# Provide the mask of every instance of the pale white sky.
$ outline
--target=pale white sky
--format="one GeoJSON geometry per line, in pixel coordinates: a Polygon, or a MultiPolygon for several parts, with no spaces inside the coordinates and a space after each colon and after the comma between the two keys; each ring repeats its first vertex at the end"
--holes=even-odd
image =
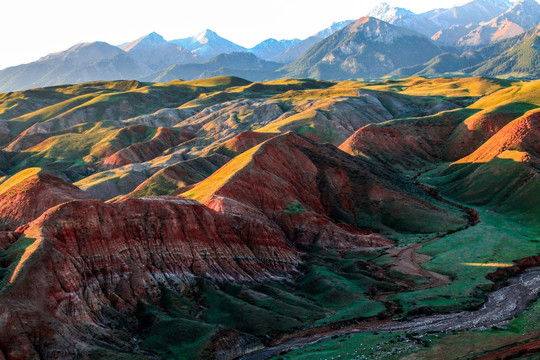
{"type": "MultiPolygon", "coordinates": [[[[79,42],[104,41],[114,45],[130,41],[154,31],[160,34],[167,40],[191,36],[207,28],[214,30],[220,35],[242,46],[250,47],[267,38],[305,38],[337,21],[360,18],[381,1],[379,0],[260,0],[74,0],[0,0],[0,50],[0,69],[10,66],[33,61],[49,53],[63,50],[79,42]]],[[[464,0],[386,0],[389,4],[409,9],[417,13],[437,7],[449,7],[464,0]]]]}

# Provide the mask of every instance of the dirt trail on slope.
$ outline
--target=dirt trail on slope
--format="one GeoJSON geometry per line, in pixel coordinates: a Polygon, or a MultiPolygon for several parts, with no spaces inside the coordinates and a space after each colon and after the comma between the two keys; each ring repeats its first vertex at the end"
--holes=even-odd
{"type": "MultiPolygon", "coordinates": [[[[425,284],[417,285],[413,287],[402,281],[401,283],[410,289],[406,291],[414,291],[432,288],[451,284],[450,276],[430,271],[425,268],[421,265],[430,261],[431,257],[430,256],[417,253],[423,246],[440,239],[444,236],[437,236],[426,242],[411,245],[401,248],[390,249],[387,253],[394,258],[392,263],[389,266],[398,271],[404,274],[421,277],[429,280],[425,284]]],[[[373,298],[378,301],[387,302],[387,296],[396,293],[393,291],[376,294],[373,298]]]]}
{"type": "MultiPolygon", "coordinates": [[[[436,200],[450,205],[463,211],[467,220],[467,225],[459,229],[449,232],[445,235],[437,236],[425,242],[415,244],[401,248],[395,248],[388,251],[389,255],[395,258],[391,266],[396,270],[405,274],[422,277],[430,280],[424,285],[415,286],[411,291],[421,290],[431,288],[447,285],[452,282],[448,276],[425,269],[422,264],[429,262],[432,257],[417,252],[424,246],[453,233],[465,230],[472,226],[475,226],[479,221],[479,215],[477,211],[454,202],[440,196],[438,191],[420,183],[417,178],[426,171],[417,174],[413,179],[416,185],[436,200]]],[[[389,293],[376,295],[375,299],[381,301],[386,301],[386,297],[389,293]]]]}
{"type": "Polygon", "coordinates": [[[450,284],[451,280],[448,276],[427,270],[421,265],[431,260],[430,256],[419,254],[418,251],[425,245],[442,238],[441,236],[432,239],[424,243],[415,244],[402,248],[396,248],[388,251],[389,255],[396,256],[392,266],[397,270],[405,274],[424,277],[430,279],[427,284],[414,287],[412,290],[418,290],[441,286],[450,284]]]}

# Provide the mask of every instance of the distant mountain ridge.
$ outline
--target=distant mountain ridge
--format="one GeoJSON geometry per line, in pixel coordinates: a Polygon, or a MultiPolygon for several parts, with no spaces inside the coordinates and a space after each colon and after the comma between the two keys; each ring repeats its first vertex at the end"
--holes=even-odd
{"type": "Polygon", "coordinates": [[[261,42],[254,47],[248,50],[248,51],[252,53],[261,59],[266,60],[272,61],[276,60],[279,56],[289,49],[300,43],[302,41],[299,39],[283,40],[278,40],[271,38],[261,42]]]}
{"type": "Polygon", "coordinates": [[[152,70],[148,66],[128,55],[121,49],[103,42],[94,42],[78,44],[64,51],[50,54],[32,63],[15,66],[0,71],[0,91],[13,91],[19,89],[33,88],[60,84],[77,83],[98,80],[133,79],[152,70]]]}
{"type": "Polygon", "coordinates": [[[122,49],[145,64],[153,70],[156,70],[176,64],[181,64],[202,62],[203,60],[200,56],[172,43],[168,42],[160,35],[154,32],[150,34],[142,37],[123,46],[122,49]]]}
{"type": "Polygon", "coordinates": [[[204,59],[209,59],[220,54],[235,52],[246,51],[246,48],[236,44],[220,36],[212,30],[207,29],[195,36],[182,39],[171,40],[170,42],[190,51],[191,51],[204,59]]]}
{"type": "Polygon", "coordinates": [[[396,68],[406,65],[399,64],[408,64],[412,65],[422,61],[426,61],[443,52],[431,40],[414,31],[393,25],[371,17],[363,17],[315,45],[296,61],[282,68],[286,76],[295,77],[306,77],[342,79],[361,77],[371,77],[384,76],[396,68]],[[422,53],[416,50],[422,48],[422,53]]]}
{"type": "Polygon", "coordinates": [[[301,56],[310,48],[325,38],[329,36],[342,29],[349,24],[355,20],[345,20],[347,21],[335,22],[328,27],[305,39],[295,45],[291,47],[275,58],[275,62],[276,61],[283,63],[289,63],[297,59],[301,56]]]}
{"type": "Polygon", "coordinates": [[[534,0],[519,0],[510,9],[486,23],[481,24],[469,33],[457,41],[456,45],[461,46],[475,46],[488,44],[492,42],[509,38],[514,36],[519,35],[536,26],[540,23],[540,5],[534,0]]]}
{"type": "MultiPolygon", "coordinates": [[[[227,75],[239,76],[255,81],[291,76],[313,77],[330,80],[343,79],[351,77],[376,78],[383,76],[415,73],[429,75],[473,71],[481,75],[495,74],[499,76],[526,76],[522,70],[528,68],[534,70],[527,76],[536,76],[532,63],[538,51],[534,46],[525,52],[531,56],[527,59],[519,57],[528,64],[519,71],[504,75],[499,69],[513,69],[512,65],[496,65],[497,70],[487,71],[487,67],[471,68],[485,61],[501,56],[509,48],[496,42],[522,35],[540,23],[540,4],[534,0],[519,0],[513,3],[506,0],[473,0],[447,9],[436,9],[420,14],[382,2],[369,12],[369,17],[379,19],[378,25],[363,26],[362,31],[356,31],[358,38],[333,38],[336,34],[359,20],[348,20],[337,22],[305,39],[266,39],[251,48],[241,46],[208,29],[194,36],[168,41],[154,32],[118,46],[113,46],[103,42],[77,44],[66,50],[50,54],[34,62],[11,67],[0,71],[0,91],[11,91],[53,85],[101,80],[127,80],[164,81],[175,75],[188,79],[204,76],[227,75]],[[405,34],[408,43],[389,41],[405,34]],[[232,66],[227,61],[233,58],[239,61],[232,66]],[[237,53],[250,54],[254,57],[244,56],[237,53]],[[235,53],[229,57],[219,55],[235,53]]],[[[514,58],[502,56],[498,62],[514,58]]]]}
{"type": "Polygon", "coordinates": [[[251,81],[260,81],[274,78],[274,72],[283,65],[281,64],[260,59],[252,53],[244,52],[235,52],[227,54],[221,54],[204,63],[196,64],[173,65],[168,68],[149,75],[143,78],[142,81],[161,82],[168,82],[176,79],[189,80],[200,79],[224,75],[229,75],[241,77],[251,81]]]}
{"type": "Polygon", "coordinates": [[[492,57],[471,70],[471,73],[475,75],[482,74],[493,76],[508,74],[512,74],[516,76],[522,76],[536,78],[540,77],[540,26],[516,37],[502,41],[507,43],[510,48],[496,56],[492,57]]]}
{"type": "Polygon", "coordinates": [[[215,74],[231,70],[235,74],[251,79],[267,79],[272,77],[271,72],[280,67],[275,63],[269,64],[264,61],[271,60],[282,63],[290,62],[300,56],[312,45],[351,21],[335,23],[314,35],[313,39],[303,41],[298,39],[282,40],[268,39],[249,49],[236,44],[207,29],[195,36],[168,41],[158,34],[154,32],[118,46],[114,46],[103,42],[83,43],[77,44],[66,50],[46,55],[37,61],[0,70],[0,92],[14,91],[38,87],[102,80],[156,79],[169,78],[171,73],[178,73],[178,66],[191,64],[179,73],[184,73],[187,68],[198,69],[190,72],[188,78],[199,78],[201,74],[215,74]],[[223,60],[230,57],[219,57],[220,54],[240,53],[252,53],[263,61],[245,56],[239,64],[249,64],[248,68],[240,69],[237,65],[231,67],[224,64],[217,66],[214,59],[223,60]],[[257,62],[262,65],[255,69],[251,67],[257,62]],[[213,65],[194,66],[207,62],[213,65]],[[285,53],[285,58],[279,56],[285,53]],[[210,70],[203,68],[210,66],[210,70]]]}
{"type": "Polygon", "coordinates": [[[384,2],[379,4],[369,12],[367,16],[373,17],[392,24],[413,30],[429,37],[438,31],[439,27],[432,21],[420,15],[416,15],[411,11],[403,8],[393,7],[384,2]]]}
{"type": "Polygon", "coordinates": [[[449,9],[435,9],[421,14],[419,14],[444,28],[450,27],[454,25],[458,25],[465,26],[472,23],[478,23],[491,20],[506,10],[511,6],[510,2],[503,0],[473,0],[463,4],[455,6],[449,9]]]}
{"type": "Polygon", "coordinates": [[[487,76],[499,76],[503,75],[522,76],[529,78],[540,78],[540,25],[523,34],[487,45],[474,51],[468,51],[460,55],[453,53],[444,53],[432,59],[426,63],[396,70],[392,75],[401,77],[415,75],[430,76],[447,73],[454,74],[458,73],[487,76]]]}

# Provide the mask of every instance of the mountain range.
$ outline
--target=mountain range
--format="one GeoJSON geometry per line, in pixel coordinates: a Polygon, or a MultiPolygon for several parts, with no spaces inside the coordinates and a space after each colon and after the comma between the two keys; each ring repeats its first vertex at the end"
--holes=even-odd
{"type": "Polygon", "coordinates": [[[378,5],[369,12],[368,16],[376,18],[394,25],[404,27],[415,31],[429,37],[436,33],[440,29],[439,25],[432,21],[427,17],[415,14],[411,11],[403,8],[393,7],[388,4],[383,2],[378,5]]]}
{"type": "Polygon", "coordinates": [[[241,52],[231,52],[218,55],[203,63],[191,64],[176,64],[142,78],[141,81],[160,82],[168,82],[177,79],[200,79],[224,75],[243,77],[248,78],[253,81],[261,81],[273,77],[276,70],[282,67],[280,63],[263,60],[251,53],[241,52]]]}
{"type": "Polygon", "coordinates": [[[164,81],[176,76],[186,80],[218,75],[235,75],[256,81],[295,76],[306,76],[329,80],[345,79],[349,77],[378,78],[403,73],[400,68],[431,68],[419,71],[424,74],[445,74],[444,69],[452,69],[453,73],[473,74],[496,76],[538,76],[533,59],[538,50],[533,46],[529,57],[521,56],[520,69],[533,69],[530,73],[510,71],[513,65],[497,66],[492,70],[480,65],[480,53],[503,59],[514,58],[503,55],[504,45],[496,43],[509,39],[519,43],[522,35],[540,24],[540,5],[534,0],[520,0],[514,3],[503,0],[473,0],[449,9],[437,9],[420,14],[382,3],[369,12],[368,17],[338,22],[305,39],[278,40],[268,39],[249,49],[234,43],[208,29],[193,37],[168,41],[155,32],[118,47],[101,42],[78,44],[64,51],[48,55],[32,63],[15,66],[0,71],[0,91],[12,91],[29,88],[97,80],[132,79],[148,81],[164,81]],[[444,54],[444,66],[429,66],[441,62],[440,54],[444,54]],[[235,62],[230,62],[231,57],[221,55],[235,53],[235,62]]]}
{"type": "Polygon", "coordinates": [[[435,9],[422,14],[423,17],[428,19],[437,24],[443,28],[447,28],[453,26],[465,26],[469,24],[476,24],[481,22],[488,21],[492,19],[508,9],[512,4],[506,0],[475,0],[447,9],[435,9]]]}
{"type": "Polygon", "coordinates": [[[413,75],[428,76],[445,73],[458,75],[465,73],[476,75],[496,76],[503,74],[512,75],[516,77],[535,78],[540,77],[540,46],[540,25],[523,34],[485,46],[473,51],[467,51],[460,55],[453,53],[445,53],[437,56],[426,63],[395,70],[391,75],[400,76],[409,76],[413,75]]]}
{"type": "Polygon", "coordinates": [[[203,62],[202,57],[198,55],[196,51],[190,51],[183,47],[175,45],[174,42],[168,42],[158,34],[154,32],[146,36],[140,38],[121,47],[125,52],[146,65],[153,70],[158,70],[176,64],[181,64],[203,62]]]}
{"type": "Polygon", "coordinates": [[[396,26],[390,24],[372,17],[364,17],[348,25],[343,29],[328,37],[312,47],[297,60],[282,69],[288,77],[306,77],[324,79],[336,79],[380,77],[386,75],[396,68],[408,66],[424,62],[441,53],[439,47],[431,40],[411,30],[396,26]],[[423,51],[418,51],[419,47],[423,51]]]}
{"type": "Polygon", "coordinates": [[[185,49],[190,51],[206,60],[223,53],[238,52],[245,51],[245,48],[219,36],[217,33],[207,29],[195,36],[182,39],[171,40],[171,43],[175,44],[185,49]]]}

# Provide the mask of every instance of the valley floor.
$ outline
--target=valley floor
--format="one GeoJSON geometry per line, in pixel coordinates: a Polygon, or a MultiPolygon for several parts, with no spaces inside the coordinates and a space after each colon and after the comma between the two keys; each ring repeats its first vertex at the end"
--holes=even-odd
{"type": "Polygon", "coordinates": [[[469,225],[465,228],[447,235],[439,235],[429,240],[387,250],[392,266],[399,272],[424,278],[424,282],[406,292],[401,292],[392,297],[391,293],[378,295],[378,300],[387,301],[389,295],[391,299],[413,307],[412,316],[399,319],[399,316],[380,320],[335,323],[289,335],[277,340],[274,346],[241,357],[245,360],[266,359],[382,359],[467,359],[471,358],[492,359],[529,358],[527,354],[534,358],[540,351],[540,302],[537,297],[540,292],[540,267],[533,267],[516,276],[505,280],[504,287],[488,293],[484,303],[475,305],[476,310],[454,312],[461,307],[469,307],[465,299],[460,299],[466,291],[474,287],[482,287],[488,273],[496,269],[514,266],[511,261],[530,254],[540,254],[540,228],[532,226],[525,222],[481,208],[473,209],[440,197],[439,192],[434,192],[439,199],[464,209],[469,216],[469,225]],[[426,304],[433,306],[434,311],[450,311],[448,314],[422,316],[422,311],[430,311],[426,304]],[[460,243],[467,243],[467,256],[461,253],[460,243]],[[468,275],[463,274],[462,267],[469,267],[468,275]],[[452,300],[453,305],[448,306],[444,299],[452,300]]]}
{"type": "Polygon", "coordinates": [[[446,314],[422,316],[420,311],[415,311],[416,315],[399,319],[399,316],[382,320],[361,320],[335,323],[289,335],[275,342],[273,346],[245,356],[240,359],[331,359],[467,359],[472,358],[493,359],[528,358],[527,354],[534,358],[540,350],[540,302],[537,297],[540,290],[540,267],[533,267],[514,277],[506,280],[502,288],[488,293],[485,303],[476,305],[476,310],[456,312],[450,308],[458,309],[466,305],[465,299],[460,299],[463,290],[481,286],[486,282],[486,275],[499,267],[512,266],[512,260],[523,254],[540,253],[538,243],[539,231],[491,211],[478,209],[481,215],[477,228],[471,227],[445,237],[440,235],[428,241],[389,250],[388,254],[399,271],[413,275],[420,275],[430,280],[408,292],[400,292],[393,300],[405,300],[408,305],[427,310],[423,305],[430,304],[436,309],[452,312],[446,314]],[[463,263],[448,264],[445,260],[456,255],[456,241],[469,243],[472,248],[478,246],[477,251],[471,252],[469,260],[459,257],[463,263]],[[456,269],[467,265],[471,271],[450,281],[448,276],[433,271],[451,274],[456,269]],[[528,237],[530,249],[516,249],[512,243],[528,237]],[[430,256],[415,253],[425,245],[430,256]],[[495,239],[486,246],[486,236],[495,239]],[[450,299],[455,305],[450,307],[445,303],[450,299]],[[423,269],[426,262],[430,270],[423,269]],[[436,259],[429,263],[432,256],[436,259]]]}
{"type": "MultiPolygon", "coordinates": [[[[449,332],[458,331],[484,330],[505,324],[511,319],[525,310],[533,300],[537,300],[537,295],[540,290],[540,268],[527,269],[523,274],[509,280],[509,285],[489,294],[488,299],[480,310],[441,315],[437,315],[422,317],[418,317],[408,321],[383,321],[362,323],[351,327],[329,324],[327,328],[342,327],[338,330],[327,330],[321,334],[297,338],[293,335],[288,335],[285,341],[273,347],[250,354],[240,359],[251,360],[267,359],[277,355],[283,355],[292,350],[302,349],[338,337],[345,337],[349,335],[363,332],[368,333],[387,332],[401,334],[413,334],[417,337],[430,336],[434,333],[448,334],[449,332]]],[[[298,356],[288,354],[287,358],[303,358],[300,354],[310,350],[297,351],[298,356]]],[[[328,345],[323,343],[316,351],[320,356],[320,348],[328,345]]],[[[449,353],[444,359],[451,359],[449,353]]],[[[352,358],[356,358],[361,355],[356,355],[352,358]]],[[[378,355],[377,358],[385,358],[378,355]]]]}

